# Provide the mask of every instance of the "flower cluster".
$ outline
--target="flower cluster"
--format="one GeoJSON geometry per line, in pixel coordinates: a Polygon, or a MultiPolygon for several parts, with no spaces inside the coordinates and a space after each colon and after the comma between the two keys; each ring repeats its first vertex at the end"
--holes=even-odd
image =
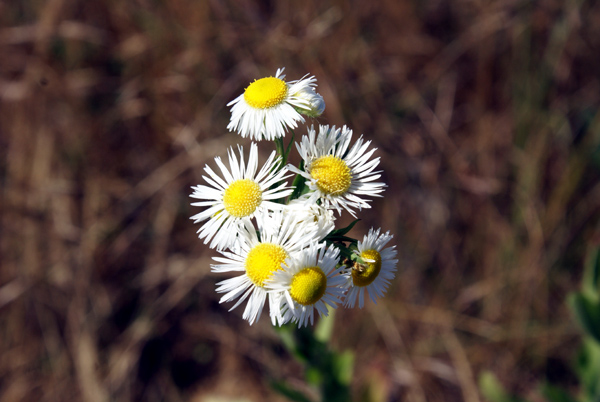
{"type": "Polygon", "coordinates": [[[339,215],[345,210],[356,218],[356,211],[369,207],[369,197],[380,196],[386,185],[379,181],[378,158],[372,157],[376,149],[361,137],[352,143],[353,132],[349,128],[321,125],[317,128],[310,127],[296,147],[302,160],[299,166],[286,165],[293,138],[287,147],[283,147],[283,137],[307,117],[317,117],[325,110],[324,99],[315,91],[316,79],[312,76],[286,83],[282,68],[274,76],[255,80],[245,89],[244,93],[228,104],[231,108],[231,121],[227,128],[255,141],[270,140],[275,142],[276,148],[259,169],[258,146],[252,141],[247,157],[242,145],[228,150],[228,168],[220,157],[214,158],[219,174],[208,165],[204,167],[206,184],[194,186],[191,197],[200,200],[191,204],[204,209],[191,218],[202,225],[198,231],[199,238],[220,254],[211,268],[214,273],[238,273],[217,284],[217,292],[224,293],[220,302],[233,302],[232,310],[246,302],[243,318],[251,324],[258,320],[267,302],[271,322],[276,325],[292,322],[302,326],[313,324],[315,312],[326,317],[329,309],[342,305],[364,307],[365,292],[375,303],[376,297],[382,297],[394,276],[397,263],[395,246],[385,247],[394,236],[372,228],[361,241],[346,236],[357,221],[342,229],[335,229],[335,211],[339,215]],[[295,174],[292,186],[286,181],[295,174]]]}

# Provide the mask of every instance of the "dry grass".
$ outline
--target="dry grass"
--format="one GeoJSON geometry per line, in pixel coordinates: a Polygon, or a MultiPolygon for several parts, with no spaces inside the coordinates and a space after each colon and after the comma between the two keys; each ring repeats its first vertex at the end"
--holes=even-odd
{"type": "Polygon", "coordinates": [[[155,401],[280,400],[269,389],[266,379],[284,377],[301,388],[301,370],[281,347],[268,321],[251,327],[219,303],[209,265],[213,253],[196,239],[189,203],[190,186],[199,183],[203,165],[241,139],[225,130],[229,114],[225,106],[248,82],[285,66],[288,79],[314,73],[328,108],[319,123],[347,125],[376,142],[389,188],[352,232],[357,238],[372,225],[394,232],[401,259],[400,272],[388,297],[375,307],[338,313],[336,346],[356,351],[355,395],[366,401],[481,401],[476,382],[481,370],[492,370],[511,391],[535,397],[536,381],[548,378],[571,387],[569,364],[577,344],[577,331],[564,304],[565,294],[577,286],[585,250],[597,231],[600,212],[600,57],[600,6],[590,1],[376,1],[372,2],[171,0],[23,1],[0,2],[0,208],[0,399],[4,401],[155,401]]]}

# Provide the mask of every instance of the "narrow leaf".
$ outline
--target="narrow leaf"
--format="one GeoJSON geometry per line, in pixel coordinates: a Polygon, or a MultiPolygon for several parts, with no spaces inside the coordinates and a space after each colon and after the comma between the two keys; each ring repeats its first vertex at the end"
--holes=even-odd
{"type": "Polygon", "coordinates": [[[568,296],[567,302],[574,313],[577,320],[587,334],[594,338],[596,342],[600,342],[600,302],[599,302],[583,292],[576,292],[568,296]]]}
{"type": "Polygon", "coordinates": [[[303,352],[294,334],[295,329],[292,324],[286,324],[279,327],[275,327],[275,329],[279,334],[281,340],[286,349],[294,356],[294,358],[300,362],[305,362],[308,360],[307,356],[303,352]]]}
{"type": "Polygon", "coordinates": [[[585,401],[600,401],[600,383],[598,380],[600,377],[600,344],[591,337],[584,337],[582,347],[578,354],[576,361],[576,369],[581,385],[583,393],[586,397],[585,401]]]}
{"type": "Polygon", "coordinates": [[[541,386],[540,393],[550,402],[577,402],[577,399],[567,393],[567,391],[557,386],[553,385],[549,383],[546,383],[541,386]]]}
{"type": "Polygon", "coordinates": [[[328,343],[330,340],[333,332],[335,317],[335,309],[331,308],[328,308],[328,317],[321,317],[319,322],[315,328],[314,335],[317,340],[324,343],[328,343]]]}
{"type": "Polygon", "coordinates": [[[354,239],[346,236],[340,235],[334,235],[328,234],[324,240],[330,242],[352,242],[356,240],[354,239]]]}
{"type": "Polygon", "coordinates": [[[583,282],[583,288],[585,292],[591,294],[596,295],[596,297],[600,298],[600,247],[596,247],[589,253],[588,258],[586,262],[585,270],[583,282]]]}
{"type": "Polygon", "coordinates": [[[351,383],[354,365],[354,354],[349,350],[336,354],[335,358],[333,362],[334,369],[335,375],[339,382],[347,386],[351,383]]]}
{"type": "Polygon", "coordinates": [[[347,226],[344,228],[334,230],[327,236],[343,236],[349,232],[355,225],[361,219],[356,219],[347,226]]]}
{"type": "Polygon", "coordinates": [[[272,381],[271,386],[274,390],[292,401],[297,402],[311,402],[313,401],[301,392],[295,389],[293,389],[283,381],[272,381]]]}
{"type": "Polygon", "coordinates": [[[481,391],[485,398],[491,402],[523,402],[523,400],[512,396],[507,393],[502,385],[498,380],[494,374],[488,371],[484,371],[479,378],[479,387],[481,391]]]}

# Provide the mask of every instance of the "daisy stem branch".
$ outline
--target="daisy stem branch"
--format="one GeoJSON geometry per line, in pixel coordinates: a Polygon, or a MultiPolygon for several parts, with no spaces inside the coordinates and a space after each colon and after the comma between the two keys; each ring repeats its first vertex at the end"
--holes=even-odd
{"type": "MultiPolygon", "coordinates": [[[[310,328],[298,328],[294,325],[286,324],[276,329],[279,333],[283,344],[297,361],[304,366],[306,383],[315,388],[320,396],[319,400],[330,402],[346,402],[351,401],[350,385],[352,380],[354,365],[354,354],[350,351],[339,352],[332,348],[330,344],[333,334],[333,328],[335,316],[334,310],[329,310],[329,317],[322,317],[314,330],[310,328]]],[[[282,392],[290,389],[284,381],[277,383],[275,389],[288,397],[291,394],[282,392]]],[[[300,393],[299,397],[289,399],[298,401],[313,400],[300,393]]]]}
{"type": "MultiPolygon", "coordinates": [[[[289,198],[289,201],[299,198],[304,192],[306,185],[305,183],[306,179],[302,176],[300,174],[296,174],[291,186],[295,188],[289,198]]],[[[299,167],[300,170],[304,170],[304,161],[301,161],[299,167]]]]}
{"type": "Polygon", "coordinates": [[[288,156],[291,150],[292,144],[294,143],[295,135],[294,131],[293,130],[289,130],[291,131],[291,137],[285,152],[285,160],[287,163],[288,156]]]}
{"type": "MultiPolygon", "coordinates": [[[[273,167],[273,171],[281,171],[285,166],[287,162],[288,157],[294,138],[294,133],[292,129],[291,131],[292,135],[289,143],[286,149],[284,146],[283,139],[282,137],[278,137],[274,139],[275,144],[277,153],[280,158],[279,164],[273,167]]],[[[282,198],[274,201],[279,203],[284,204],[286,200],[282,198]]],[[[274,189],[277,186],[282,183],[278,183],[273,186],[274,189]]]]}
{"type": "Polygon", "coordinates": [[[280,157],[280,163],[278,169],[280,171],[287,162],[287,156],[284,150],[283,138],[282,137],[278,137],[274,139],[275,144],[277,153],[280,157]]]}
{"type": "Polygon", "coordinates": [[[287,147],[284,147],[283,137],[278,137],[274,139],[275,144],[277,153],[281,158],[280,162],[279,169],[283,168],[287,162],[288,156],[291,150],[292,144],[293,144],[295,135],[293,130],[289,130],[291,131],[291,138],[289,143],[287,147]]]}

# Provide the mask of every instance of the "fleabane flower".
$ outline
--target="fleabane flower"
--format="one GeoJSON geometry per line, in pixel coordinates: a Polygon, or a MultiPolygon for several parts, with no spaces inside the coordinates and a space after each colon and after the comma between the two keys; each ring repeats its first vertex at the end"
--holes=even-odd
{"type": "Polygon", "coordinates": [[[244,93],[226,105],[231,107],[231,119],[227,128],[231,131],[235,131],[243,137],[249,137],[257,142],[263,139],[271,140],[285,136],[287,129],[293,129],[297,127],[298,122],[304,122],[304,118],[298,110],[310,111],[320,107],[315,95],[307,98],[306,94],[314,94],[320,96],[313,91],[317,81],[314,76],[306,76],[299,80],[286,82],[283,68],[277,70],[275,76],[266,77],[254,81],[245,89],[244,93]]]}
{"type": "Polygon", "coordinates": [[[345,273],[349,289],[344,303],[346,307],[354,307],[358,298],[359,308],[363,308],[364,302],[365,292],[367,292],[372,301],[376,304],[376,297],[383,297],[391,281],[394,277],[398,260],[395,258],[397,253],[395,246],[385,247],[388,242],[394,237],[387,232],[380,235],[380,229],[374,230],[371,228],[366,236],[357,245],[358,250],[354,252],[363,261],[355,263],[351,270],[345,273]]]}
{"type": "MultiPolygon", "coordinates": [[[[267,297],[269,297],[270,312],[278,311],[276,302],[279,296],[272,292],[268,293],[265,285],[274,273],[283,269],[286,259],[319,240],[316,236],[315,224],[299,221],[292,214],[285,214],[281,211],[276,211],[270,214],[264,213],[258,214],[256,218],[259,236],[251,221],[247,221],[240,227],[238,240],[231,251],[219,251],[224,256],[212,258],[221,264],[212,264],[212,271],[217,273],[230,272],[240,272],[240,275],[222,281],[217,284],[217,292],[225,294],[219,302],[227,302],[238,299],[230,311],[234,309],[247,299],[247,303],[242,317],[252,325],[260,316],[267,297]]],[[[271,320],[275,324],[277,315],[272,315],[271,320]]]]}
{"type": "Polygon", "coordinates": [[[315,243],[301,251],[298,255],[287,258],[285,262],[286,268],[273,273],[272,278],[265,284],[271,291],[283,293],[283,297],[276,298],[279,308],[272,313],[280,323],[291,322],[298,323],[299,327],[306,326],[309,321],[312,326],[314,320],[315,310],[322,316],[328,316],[328,308],[336,308],[341,303],[346,287],[347,279],[340,274],[340,269],[336,268],[339,261],[339,250],[333,246],[319,249],[315,243]]]}
{"type": "Polygon", "coordinates": [[[220,170],[222,177],[217,174],[207,164],[203,170],[208,174],[202,178],[210,185],[199,185],[192,187],[193,191],[190,197],[203,200],[190,205],[208,208],[190,218],[196,223],[206,221],[198,231],[200,239],[204,239],[205,244],[211,241],[210,248],[224,249],[231,246],[235,241],[240,223],[244,220],[249,220],[257,213],[264,211],[282,209],[283,205],[272,201],[288,196],[293,190],[284,180],[289,177],[286,169],[276,170],[280,161],[274,150],[258,173],[258,149],[256,144],[252,142],[247,165],[244,159],[243,147],[238,146],[239,160],[232,147],[228,151],[229,169],[225,166],[220,157],[215,158],[216,163],[220,170]]]}
{"type": "Polygon", "coordinates": [[[379,165],[379,157],[370,159],[376,148],[368,150],[370,145],[371,141],[363,141],[362,136],[350,147],[352,131],[346,127],[338,128],[320,125],[318,136],[312,126],[309,130],[308,135],[303,136],[300,144],[296,143],[298,151],[304,161],[304,172],[292,165],[288,165],[288,169],[306,178],[310,191],[305,199],[309,203],[315,203],[318,199],[322,199],[324,207],[336,209],[340,213],[343,208],[356,217],[353,209],[371,208],[367,201],[361,196],[379,196],[386,186],[383,182],[375,182],[381,176],[378,171],[373,171],[379,165]]]}
{"type": "Polygon", "coordinates": [[[304,195],[297,199],[290,201],[283,210],[285,214],[293,214],[299,222],[313,223],[314,225],[310,230],[316,230],[316,236],[319,240],[323,240],[327,235],[335,229],[335,217],[332,211],[316,203],[307,202],[307,197],[304,195]]]}
{"type": "Polygon", "coordinates": [[[298,98],[306,100],[309,106],[308,108],[297,108],[297,111],[300,113],[310,117],[319,117],[324,112],[325,108],[325,103],[323,97],[315,91],[313,87],[308,86],[303,88],[297,93],[294,95],[298,98]]]}

